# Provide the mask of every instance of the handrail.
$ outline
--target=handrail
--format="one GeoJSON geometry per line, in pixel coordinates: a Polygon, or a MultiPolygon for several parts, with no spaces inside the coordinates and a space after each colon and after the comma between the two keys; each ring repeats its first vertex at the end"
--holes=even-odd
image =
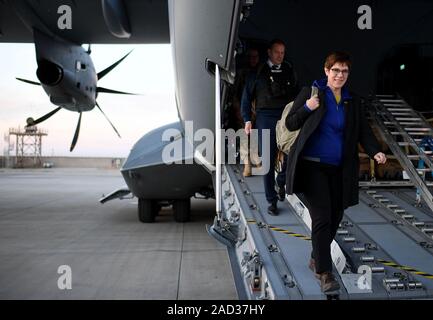
{"type": "Polygon", "coordinates": [[[216,213],[219,221],[221,217],[221,195],[222,183],[221,185],[222,177],[222,162],[221,155],[222,151],[221,130],[221,102],[220,73],[219,66],[215,63],[215,137],[215,165],[216,169],[215,174],[215,189],[216,209],[216,213]]]}

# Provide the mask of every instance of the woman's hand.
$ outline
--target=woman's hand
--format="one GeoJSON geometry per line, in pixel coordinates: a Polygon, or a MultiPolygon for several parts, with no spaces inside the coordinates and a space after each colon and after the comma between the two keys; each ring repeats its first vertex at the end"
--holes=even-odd
{"type": "Polygon", "coordinates": [[[306,104],[309,109],[313,111],[318,108],[320,104],[319,99],[317,94],[316,94],[306,101],[306,104]]]}
{"type": "Polygon", "coordinates": [[[385,154],[381,152],[377,153],[374,157],[374,158],[377,162],[379,164],[385,164],[387,159],[386,158],[385,154]]]}
{"type": "Polygon", "coordinates": [[[246,134],[249,135],[252,129],[252,125],[251,121],[247,121],[245,124],[245,125],[244,129],[246,134]]]}

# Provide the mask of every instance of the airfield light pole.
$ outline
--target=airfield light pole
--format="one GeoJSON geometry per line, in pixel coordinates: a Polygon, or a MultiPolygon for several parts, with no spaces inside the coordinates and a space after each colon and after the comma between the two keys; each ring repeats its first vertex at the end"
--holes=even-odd
{"type": "Polygon", "coordinates": [[[221,187],[222,189],[221,181],[222,171],[221,154],[222,150],[221,135],[221,113],[220,90],[220,75],[219,66],[215,63],[215,133],[216,137],[215,142],[215,151],[216,156],[215,160],[216,172],[216,188],[215,192],[216,204],[216,213],[219,221],[221,217],[221,187]]]}

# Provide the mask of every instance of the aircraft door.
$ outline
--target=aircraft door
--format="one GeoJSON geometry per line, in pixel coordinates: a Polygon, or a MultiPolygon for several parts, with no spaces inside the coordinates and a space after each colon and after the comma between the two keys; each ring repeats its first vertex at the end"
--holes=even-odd
{"type": "MultiPolygon", "coordinates": [[[[229,70],[233,59],[235,42],[240,14],[241,0],[227,0],[223,1],[207,0],[185,0],[181,1],[169,0],[170,35],[175,69],[176,89],[176,100],[179,114],[184,125],[184,121],[193,121],[194,131],[203,128],[214,130],[215,81],[214,77],[207,69],[206,60],[216,63],[225,70],[229,70]]],[[[190,137],[186,138],[191,141],[190,137]]]]}

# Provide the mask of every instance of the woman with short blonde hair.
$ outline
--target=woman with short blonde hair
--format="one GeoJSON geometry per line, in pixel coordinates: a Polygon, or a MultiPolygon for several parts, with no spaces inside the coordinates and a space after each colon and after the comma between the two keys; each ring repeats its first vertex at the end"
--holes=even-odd
{"type": "Polygon", "coordinates": [[[349,91],[346,84],[350,73],[352,64],[349,54],[342,52],[333,52],[326,57],[324,66],[325,78],[314,81],[313,85],[318,88],[318,95],[310,97],[311,87],[305,87],[296,98],[292,108],[286,119],[286,126],[290,131],[301,130],[288,156],[286,175],[286,190],[288,194],[299,193],[309,211],[312,222],[312,254],[309,265],[321,282],[321,286],[323,293],[339,290],[339,285],[332,272],[332,263],[330,247],[342,218],[345,208],[358,204],[358,175],[359,171],[358,142],[362,145],[369,156],[376,160],[378,164],[384,164],[386,159],[366,119],[364,108],[359,97],[349,91]]]}

